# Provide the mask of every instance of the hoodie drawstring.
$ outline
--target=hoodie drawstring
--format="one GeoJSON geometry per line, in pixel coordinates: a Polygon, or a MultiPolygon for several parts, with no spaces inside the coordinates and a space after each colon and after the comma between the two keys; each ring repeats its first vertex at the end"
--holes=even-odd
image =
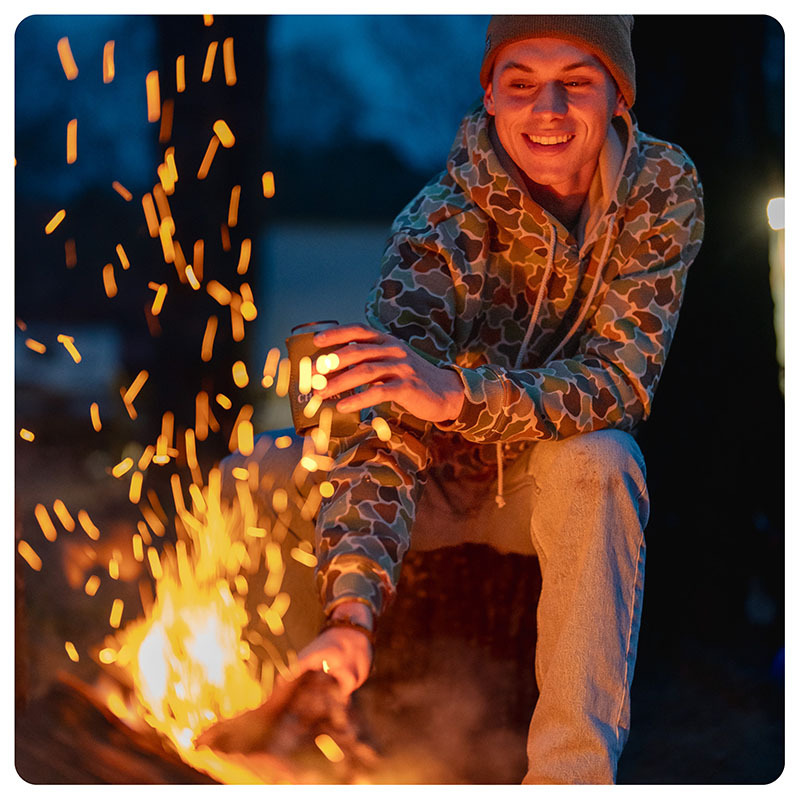
{"type": "Polygon", "coordinates": [[[609,225],[604,247],[593,283],[581,310],[578,316],[570,329],[557,346],[543,362],[545,365],[557,355],[582,324],[597,293],[605,266],[614,230],[613,220],[609,225]]]}
{"type": "MultiPolygon", "coordinates": [[[[522,363],[537,321],[548,282],[554,266],[557,233],[554,225],[550,223],[550,240],[546,265],[529,323],[515,362],[514,369],[519,369],[522,363]]],[[[496,453],[498,472],[497,494],[494,500],[499,508],[505,507],[503,481],[503,467],[502,444],[499,440],[496,444],[496,453]]]]}
{"type": "MultiPolygon", "coordinates": [[[[546,365],[558,354],[582,324],[597,293],[606,263],[615,227],[613,221],[609,225],[604,247],[592,286],[576,319],[568,332],[557,346],[543,362],[546,365]]],[[[535,306],[522,344],[517,356],[514,369],[519,369],[527,349],[540,309],[547,283],[554,265],[554,255],[557,236],[555,226],[551,225],[551,236],[546,269],[538,292],[535,306]]],[[[499,508],[505,507],[503,480],[502,443],[496,442],[496,452],[498,471],[497,493],[494,500],[499,508]]]]}

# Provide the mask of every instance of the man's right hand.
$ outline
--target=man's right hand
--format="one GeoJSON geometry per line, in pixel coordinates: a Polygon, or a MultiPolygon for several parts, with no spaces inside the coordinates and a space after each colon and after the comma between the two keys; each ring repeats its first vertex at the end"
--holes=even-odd
{"type": "Polygon", "coordinates": [[[372,646],[366,635],[356,630],[343,627],[332,627],[323,631],[299,653],[297,662],[292,669],[296,677],[309,670],[321,670],[332,676],[339,682],[344,698],[348,697],[365,682],[369,674],[373,657],[372,646]]]}

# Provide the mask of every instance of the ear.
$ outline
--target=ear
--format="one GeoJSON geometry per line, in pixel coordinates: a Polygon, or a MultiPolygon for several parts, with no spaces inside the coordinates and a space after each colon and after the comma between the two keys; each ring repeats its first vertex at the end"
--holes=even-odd
{"type": "Polygon", "coordinates": [[[485,90],[483,99],[483,103],[487,113],[491,115],[495,115],[495,108],[493,96],[492,85],[491,79],[485,90]]]}
{"type": "Polygon", "coordinates": [[[618,92],[616,102],[612,116],[620,116],[624,114],[628,109],[627,103],[621,93],[622,92],[618,92]]]}

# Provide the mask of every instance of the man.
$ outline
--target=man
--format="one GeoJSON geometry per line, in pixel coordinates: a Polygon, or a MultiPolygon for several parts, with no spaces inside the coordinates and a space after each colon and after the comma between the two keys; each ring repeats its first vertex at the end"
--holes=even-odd
{"type": "Polygon", "coordinates": [[[348,695],[369,675],[374,625],[393,597],[403,557],[410,546],[426,549],[469,541],[490,543],[502,551],[535,552],[542,571],[535,672],[540,695],[529,726],[527,783],[613,783],[629,724],[629,701],[641,610],[648,503],[643,458],[631,433],[647,417],[674,332],[688,268],[699,250],[703,229],[702,192],[694,167],[683,150],[640,132],[630,111],[635,95],[635,71],[630,42],[633,19],[628,16],[510,16],[491,19],[481,73],[483,104],[465,117],[443,173],[428,184],[397,218],[382,263],[381,276],[367,303],[367,325],[342,326],[316,335],[318,346],[337,346],[341,365],[329,376],[322,397],[359,389],[336,406],[343,411],[366,411],[359,434],[335,444],[334,495],[321,506],[316,525],[319,589],[328,623],[299,656],[299,669],[329,669],[348,695]],[[378,413],[390,423],[391,440],[383,441],[368,423],[378,413]]]}

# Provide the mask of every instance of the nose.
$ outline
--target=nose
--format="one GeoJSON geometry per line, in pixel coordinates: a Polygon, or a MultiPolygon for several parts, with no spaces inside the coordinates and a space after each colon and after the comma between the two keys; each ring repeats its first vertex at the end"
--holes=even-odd
{"type": "Polygon", "coordinates": [[[534,114],[555,117],[563,116],[567,113],[568,107],[566,99],[566,89],[559,83],[552,81],[543,84],[537,93],[535,97],[532,109],[534,114]]]}

